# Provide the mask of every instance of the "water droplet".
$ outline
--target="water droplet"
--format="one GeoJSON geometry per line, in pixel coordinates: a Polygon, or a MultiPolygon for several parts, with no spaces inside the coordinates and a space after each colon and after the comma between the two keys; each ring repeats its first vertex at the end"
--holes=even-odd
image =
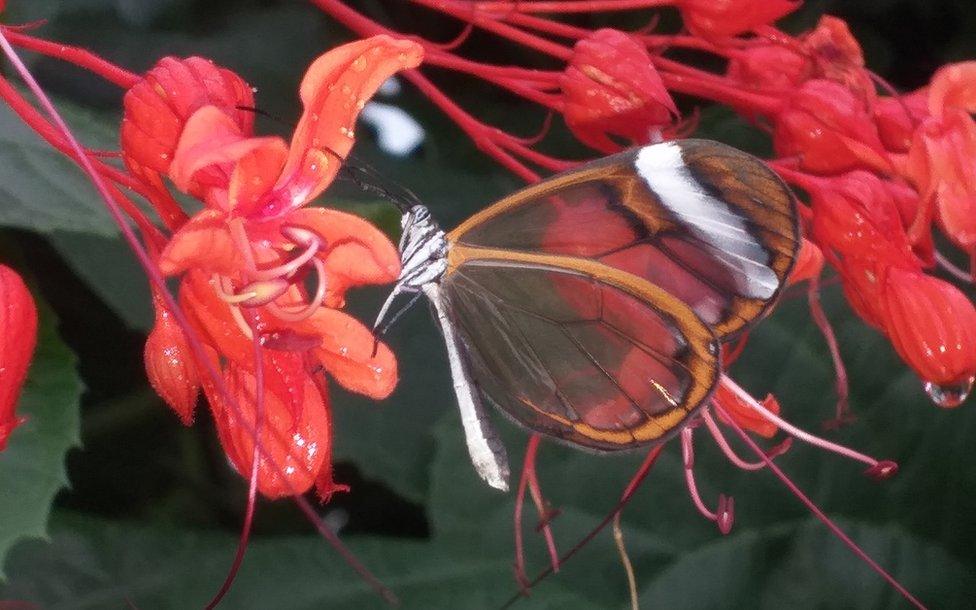
{"type": "Polygon", "coordinates": [[[341,89],[341,92],[346,95],[351,95],[352,91],[352,89],[349,84],[344,84],[341,89]]]}
{"type": "Polygon", "coordinates": [[[339,350],[339,354],[343,356],[347,355],[349,350],[347,346],[341,346],[339,350]]]}
{"type": "Polygon", "coordinates": [[[974,381],[976,377],[971,376],[956,383],[942,385],[931,382],[925,382],[924,387],[925,391],[936,406],[944,408],[951,408],[959,406],[968,396],[972,389],[974,381]]]}

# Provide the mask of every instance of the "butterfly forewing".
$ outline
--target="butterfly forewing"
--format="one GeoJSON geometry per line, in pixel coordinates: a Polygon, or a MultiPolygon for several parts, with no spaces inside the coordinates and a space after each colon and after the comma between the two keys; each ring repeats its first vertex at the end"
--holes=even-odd
{"type": "Polygon", "coordinates": [[[791,268],[800,241],[794,198],[787,186],[759,160],[733,148],[706,140],[682,140],[635,149],[590,163],[516,193],[476,215],[448,235],[450,241],[461,246],[564,255],[594,260],[640,277],[668,291],[693,309],[723,340],[747,326],[773,304],[791,268]]]}
{"type": "Polygon", "coordinates": [[[481,390],[509,416],[529,428],[581,446],[599,450],[616,450],[647,444],[667,437],[708,397],[718,377],[718,342],[711,330],[680,300],[640,279],[593,262],[564,257],[481,252],[477,258],[462,261],[464,248],[451,255],[455,261],[441,283],[453,322],[466,347],[471,373],[481,390]]]}

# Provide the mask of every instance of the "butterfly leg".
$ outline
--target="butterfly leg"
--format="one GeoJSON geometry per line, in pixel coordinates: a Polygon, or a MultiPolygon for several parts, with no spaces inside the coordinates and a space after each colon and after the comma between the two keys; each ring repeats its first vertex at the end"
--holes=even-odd
{"type": "Polygon", "coordinates": [[[479,394],[468,372],[464,357],[463,347],[450,319],[438,283],[429,283],[422,286],[423,292],[430,300],[435,310],[437,320],[444,336],[448,352],[449,363],[469,453],[476,471],[491,487],[504,491],[508,491],[509,466],[505,449],[491,425],[479,394]]]}

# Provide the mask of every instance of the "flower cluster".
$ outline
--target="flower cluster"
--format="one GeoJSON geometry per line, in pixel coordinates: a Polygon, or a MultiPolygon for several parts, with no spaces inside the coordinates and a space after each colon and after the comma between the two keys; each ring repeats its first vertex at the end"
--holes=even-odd
{"type": "MultiPolygon", "coordinates": [[[[426,63],[470,75],[561,115],[577,140],[600,153],[692,133],[695,120],[682,120],[671,94],[677,93],[730,107],[751,122],[769,126],[776,157],[769,162],[789,182],[806,192],[804,261],[833,266],[854,309],[866,322],[884,333],[903,360],[918,374],[936,405],[950,407],[966,399],[976,371],[976,309],[961,290],[935,273],[971,284],[975,271],[962,271],[934,248],[936,229],[976,265],[976,182],[968,169],[976,150],[976,125],[969,113],[976,105],[976,62],[946,66],[933,75],[930,85],[910,94],[898,94],[868,70],[859,44],[843,20],[825,15],[813,29],[793,37],[775,28],[772,22],[798,8],[801,2],[744,0],[502,1],[410,0],[414,4],[449,16],[478,28],[550,58],[559,67],[550,70],[496,65],[469,59],[454,51],[464,37],[447,46],[417,38],[428,54],[426,63]],[[678,9],[687,33],[660,34],[650,31],[592,30],[572,24],[574,14],[627,11],[666,6],[678,9]],[[708,53],[725,63],[720,71],[706,71],[670,58],[674,49],[708,53]]],[[[540,152],[535,143],[482,122],[457,105],[419,71],[406,76],[453,120],[487,153],[526,180],[538,180],[537,168],[558,172],[575,163],[540,152]]],[[[337,0],[311,0],[320,8],[362,35],[392,31],[337,0]]],[[[832,344],[842,400],[846,393],[843,370],[830,327],[814,298],[814,316],[832,344]]],[[[807,266],[803,272],[816,291],[820,271],[807,266]]]]}

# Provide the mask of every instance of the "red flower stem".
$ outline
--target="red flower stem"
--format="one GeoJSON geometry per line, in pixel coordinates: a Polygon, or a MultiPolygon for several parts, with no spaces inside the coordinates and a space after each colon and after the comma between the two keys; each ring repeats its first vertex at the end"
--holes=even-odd
{"type": "MultiPolygon", "coordinates": [[[[462,58],[437,48],[427,41],[420,41],[426,48],[425,63],[455,70],[479,76],[488,75],[499,78],[507,78],[528,81],[526,85],[530,83],[547,86],[558,86],[558,81],[562,72],[523,68],[519,67],[484,63],[462,58]]],[[[389,30],[385,30],[389,33],[397,34],[389,30]]]]}
{"type": "Polygon", "coordinates": [[[826,342],[832,359],[835,375],[835,388],[837,395],[835,422],[839,424],[850,418],[849,407],[849,388],[846,370],[835,333],[821,303],[819,294],[820,284],[819,277],[810,278],[807,292],[808,306],[810,313],[826,342]]]}
{"type": "Polygon", "coordinates": [[[574,40],[585,38],[593,32],[588,29],[570,25],[552,20],[516,12],[512,12],[499,17],[504,21],[540,32],[574,40]]]}
{"type": "MultiPolygon", "coordinates": [[[[4,33],[0,30],[0,46],[32,92],[36,95],[41,105],[61,132],[74,153],[73,158],[93,182],[114,221],[165,304],[184,333],[196,361],[203,364],[204,371],[213,383],[221,399],[233,409],[247,431],[255,435],[256,429],[244,416],[239,404],[230,393],[222,376],[179,305],[167,288],[165,279],[127,222],[122,210],[112,196],[109,188],[101,174],[96,171],[93,164],[54,106],[6,39],[4,33]]],[[[388,603],[397,604],[397,597],[368,571],[323,522],[309,502],[285,479],[294,501],[323,538],[333,546],[350,566],[388,603]]],[[[260,450],[264,458],[272,468],[283,471],[274,458],[262,444],[260,450]]]]}
{"type": "MultiPolygon", "coordinates": [[[[651,449],[639,468],[628,484],[621,498],[611,511],[592,529],[584,536],[568,551],[559,558],[559,564],[563,565],[570,559],[612,522],[630,500],[641,484],[646,478],[664,447],[664,444],[659,444],[651,449]]],[[[527,584],[526,589],[533,587],[554,572],[551,566],[542,571],[531,581],[527,584]]],[[[523,595],[521,591],[514,595],[503,605],[502,609],[510,607],[521,599],[523,595]]]]}
{"type": "Polygon", "coordinates": [[[559,159],[537,152],[524,144],[513,140],[509,140],[504,143],[505,147],[517,153],[524,158],[539,166],[550,170],[554,172],[559,172],[567,170],[577,165],[578,162],[559,159]]]}
{"type": "Polygon", "coordinates": [[[479,14],[476,5],[462,4],[440,0],[411,0],[414,4],[418,4],[439,12],[450,15],[462,21],[473,23],[475,26],[561,60],[568,61],[572,55],[572,50],[564,46],[545,39],[479,14]]]}
{"type": "Polygon", "coordinates": [[[529,491],[537,510],[540,520],[540,524],[550,558],[550,563],[554,572],[559,572],[559,556],[555,544],[550,522],[552,517],[548,509],[540,487],[536,470],[536,462],[541,435],[533,434],[530,438],[526,452],[526,469],[528,473],[528,483],[529,491]]]}
{"type": "MultiPolygon", "coordinates": [[[[249,480],[248,495],[244,519],[238,544],[234,558],[223,583],[218,591],[206,606],[204,610],[211,610],[217,606],[229,590],[235,579],[242,563],[247,549],[252,527],[256,504],[257,483],[259,470],[259,450],[260,440],[259,436],[264,419],[265,398],[264,385],[264,367],[259,364],[255,368],[255,421],[253,438],[252,465],[249,480]]],[[[251,328],[254,362],[263,363],[263,347],[261,343],[260,334],[253,319],[248,319],[248,324],[251,328]]]]}
{"type": "Polygon", "coordinates": [[[564,14],[621,11],[626,11],[665,6],[670,6],[676,4],[676,0],[599,0],[549,1],[541,0],[535,1],[503,0],[501,1],[481,1],[472,3],[475,10],[488,11],[507,11],[525,13],[560,13],[564,14]]]}
{"type": "Polygon", "coordinates": [[[774,462],[745,432],[735,421],[729,413],[725,412],[726,419],[742,440],[807,508],[821,522],[845,545],[859,558],[884,579],[901,595],[911,604],[917,608],[925,610],[925,606],[916,598],[900,583],[877,563],[814,503],[774,462]]]}
{"type": "Polygon", "coordinates": [[[128,89],[140,81],[141,77],[112,63],[107,61],[88,51],[80,48],[59,43],[45,40],[15,31],[8,27],[0,26],[4,35],[10,43],[24,49],[71,63],[91,72],[124,89],[128,89]]]}

